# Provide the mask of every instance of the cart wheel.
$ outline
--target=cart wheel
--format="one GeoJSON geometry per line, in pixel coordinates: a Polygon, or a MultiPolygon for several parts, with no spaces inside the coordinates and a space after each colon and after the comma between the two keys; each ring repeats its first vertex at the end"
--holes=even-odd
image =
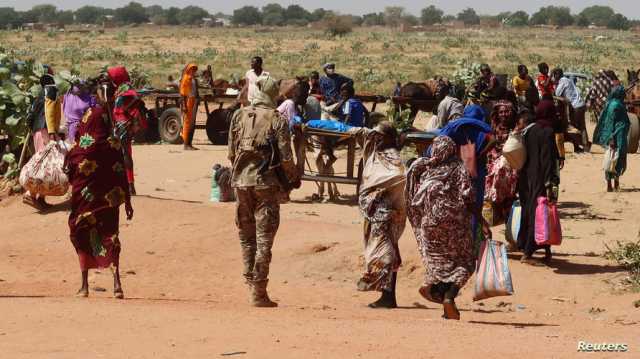
{"type": "Polygon", "coordinates": [[[362,182],[362,177],[364,166],[363,159],[361,158],[358,164],[358,173],[357,180],[358,178],[358,183],[356,187],[356,194],[358,197],[360,193],[360,189],[362,182]]]}
{"type": "Polygon", "coordinates": [[[228,136],[232,112],[230,109],[216,109],[209,114],[206,124],[206,128],[207,136],[211,143],[215,145],[228,145],[228,136]]]}
{"type": "Polygon", "coordinates": [[[640,135],[640,124],[639,119],[637,115],[632,113],[627,113],[630,121],[630,128],[628,134],[628,153],[634,153],[638,152],[640,135]]]}
{"type": "Polygon", "coordinates": [[[158,127],[160,138],[165,142],[172,144],[178,144],[182,143],[181,131],[182,127],[182,119],[181,121],[182,114],[180,109],[173,107],[174,108],[169,108],[163,111],[158,121],[158,127]]]}

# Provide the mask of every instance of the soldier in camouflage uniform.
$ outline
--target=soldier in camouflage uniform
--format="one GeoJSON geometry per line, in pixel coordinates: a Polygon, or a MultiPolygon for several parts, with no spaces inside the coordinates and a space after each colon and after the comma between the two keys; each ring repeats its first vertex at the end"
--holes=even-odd
{"type": "Polygon", "coordinates": [[[288,188],[288,184],[282,184],[283,180],[299,185],[300,181],[293,160],[288,123],[280,116],[275,107],[275,99],[278,93],[278,86],[274,79],[265,74],[257,82],[259,90],[251,105],[236,111],[232,118],[229,135],[229,158],[233,165],[231,182],[236,192],[237,201],[236,224],[239,230],[244,266],[243,274],[251,290],[251,302],[256,307],[274,307],[278,304],[270,300],[266,290],[268,281],[269,267],[272,258],[271,249],[279,224],[280,199],[284,188],[288,188]],[[279,163],[273,163],[274,155],[280,159],[279,163]]]}

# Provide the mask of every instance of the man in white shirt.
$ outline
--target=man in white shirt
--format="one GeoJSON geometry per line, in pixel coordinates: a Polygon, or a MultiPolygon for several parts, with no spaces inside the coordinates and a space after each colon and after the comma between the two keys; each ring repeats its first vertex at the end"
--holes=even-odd
{"type": "Polygon", "coordinates": [[[585,119],[586,105],[582,98],[579,90],[571,79],[564,77],[563,69],[557,68],[552,71],[552,80],[555,84],[555,96],[565,98],[570,105],[570,124],[580,131],[583,148],[576,147],[576,152],[590,151],[591,144],[588,138],[585,119]]]}
{"type": "Polygon", "coordinates": [[[251,70],[247,71],[246,76],[245,74],[246,82],[245,87],[241,94],[242,98],[242,93],[246,93],[246,96],[248,104],[251,104],[253,100],[257,97],[255,96],[259,89],[257,86],[257,82],[260,76],[263,75],[269,76],[269,73],[263,70],[262,66],[263,64],[263,59],[258,56],[251,58],[251,70]]]}

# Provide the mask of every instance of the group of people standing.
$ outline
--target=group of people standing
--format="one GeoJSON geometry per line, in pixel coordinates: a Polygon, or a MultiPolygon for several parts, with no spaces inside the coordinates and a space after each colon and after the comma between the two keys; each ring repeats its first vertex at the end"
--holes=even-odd
{"type": "MultiPolygon", "coordinates": [[[[359,291],[381,291],[381,297],[368,306],[375,308],[396,308],[397,273],[402,261],[398,244],[408,219],[414,233],[425,268],[425,277],[419,292],[425,299],[442,305],[445,319],[460,319],[455,299],[474,271],[479,241],[491,237],[491,226],[482,215],[483,204],[490,202],[496,216],[506,217],[516,198],[522,207],[520,231],[514,247],[523,252],[522,262],[534,264],[533,253],[544,248],[546,262],[551,260],[550,247],[536,245],[534,225],[537,199],[544,196],[551,202],[556,202],[564,158],[563,130],[552,95],[567,97],[572,105],[575,123],[584,123],[583,103],[573,83],[568,83],[558,68],[548,77],[548,67],[541,64],[536,86],[523,65],[519,66],[511,95],[504,93],[492,102],[488,113],[482,93],[497,91],[498,83],[488,66],[482,66],[482,77],[465,105],[451,94],[451,85],[443,80],[439,86],[440,105],[437,110],[437,136],[430,147],[416,159],[405,164],[401,159],[399,136],[392,123],[382,121],[373,128],[365,127],[366,108],[354,98],[353,80],[335,73],[335,64],[324,65],[325,76],[297,82],[289,99],[279,104],[280,83],[262,68],[262,59],[255,56],[246,75],[248,104],[233,113],[229,132],[228,157],[232,165],[231,180],[237,199],[236,221],[241,247],[244,278],[250,289],[251,304],[258,307],[276,307],[267,292],[273,243],[280,223],[280,205],[292,190],[300,187],[300,154],[291,150],[292,135],[301,115],[319,116],[323,110],[339,114],[362,149],[364,167],[358,203],[364,222],[365,271],[356,285],[359,291]],[[512,168],[502,155],[505,143],[514,131],[522,135],[528,156],[522,168],[512,168]]],[[[60,102],[50,74],[43,77],[43,97],[32,124],[36,145],[58,139],[60,111],[68,120],[67,141],[73,145],[66,157],[65,168],[72,186],[71,211],[69,219],[70,237],[79,258],[82,280],[79,296],[88,297],[88,269],[112,266],[114,277],[114,297],[124,297],[119,275],[119,208],[124,203],[127,219],[134,217],[130,198],[134,193],[130,138],[145,122],[143,103],[132,88],[126,68],[114,67],[95,79],[76,83],[60,102]]],[[[610,189],[619,187],[618,178],[626,168],[626,134],[630,125],[623,102],[625,89],[618,85],[609,92],[593,141],[619,153],[617,165],[606,173],[610,189]]],[[[186,149],[191,149],[198,97],[197,66],[190,63],[183,72],[179,90],[184,99],[185,124],[183,131],[186,149]]],[[[39,203],[39,199],[30,197],[32,203],[39,203]]]]}

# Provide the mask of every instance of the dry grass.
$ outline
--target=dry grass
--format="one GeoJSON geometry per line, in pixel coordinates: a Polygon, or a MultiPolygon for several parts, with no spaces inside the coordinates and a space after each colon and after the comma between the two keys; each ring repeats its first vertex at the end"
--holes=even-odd
{"type": "Polygon", "coordinates": [[[307,73],[328,61],[336,61],[339,71],[355,79],[361,91],[370,91],[382,94],[390,92],[395,81],[423,80],[434,75],[449,75],[456,69],[460,60],[490,63],[496,72],[514,74],[517,63],[524,63],[534,72],[537,62],[546,61],[552,66],[562,65],[565,69],[591,72],[603,68],[611,68],[623,74],[627,68],[638,68],[640,55],[640,42],[636,33],[615,31],[566,29],[562,30],[530,29],[457,30],[429,33],[399,33],[383,28],[362,28],[342,38],[329,38],[322,31],[296,28],[276,29],[212,29],[165,27],[139,27],[133,28],[111,29],[102,34],[90,33],[0,32],[0,45],[15,52],[22,58],[32,57],[58,68],[75,68],[85,75],[92,74],[105,65],[122,64],[141,67],[149,74],[154,85],[161,86],[169,74],[178,75],[185,63],[192,61],[202,64],[213,64],[216,77],[230,78],[244,73],[252,56],[261,54],[265,59],[265,67],[278,77],[288,77],[307,73]],[[599,36],[605,36],[603,40],[595,40],[599,36]]]}

